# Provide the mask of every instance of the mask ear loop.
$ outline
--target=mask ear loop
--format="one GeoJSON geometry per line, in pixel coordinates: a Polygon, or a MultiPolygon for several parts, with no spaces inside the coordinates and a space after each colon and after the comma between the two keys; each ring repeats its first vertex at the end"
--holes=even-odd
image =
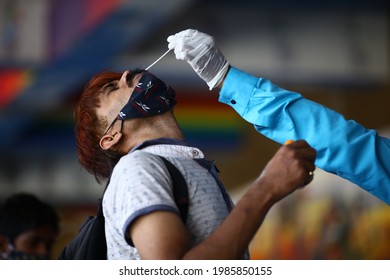
{"type": "Polygon", "coordinates": [[[148,70],[149,69],[159,61],[171,51],[173,49],[168,49],[166,52],[155,61],[144,70],[148,70]]]}

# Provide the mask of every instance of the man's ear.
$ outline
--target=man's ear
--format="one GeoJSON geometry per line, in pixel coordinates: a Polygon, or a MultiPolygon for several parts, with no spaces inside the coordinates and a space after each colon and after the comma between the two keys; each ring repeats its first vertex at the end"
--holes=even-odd
{"type": "Polygon", "coordinates": [[[7,253],[9,252],[9,248],[7,238],[5,236],[1,235],[0,236],[0,253],[7,253]]]}
{"type": "Polygon", "coordinates": [[[119,142],[123,134],[120,132],[115,132],[113,135],[109,134],[104,135],[100,140],[99,144],[102,149],[104,150],[108,150],[119,142]]]}

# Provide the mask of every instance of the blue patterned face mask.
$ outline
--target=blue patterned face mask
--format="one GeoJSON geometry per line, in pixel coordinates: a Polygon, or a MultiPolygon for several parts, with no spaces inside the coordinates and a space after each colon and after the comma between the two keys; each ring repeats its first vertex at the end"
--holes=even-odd
{"type": "Polygon", "coordinates": [[[175,93],[174,89],[147,71],[142,71],[143,75],[139,81],[127,103],[119,113],[117,117],[106,130],[105,135],[115,122],[117,120],[122,120],[136,118],[140,118],[158,115],[168,111],[176,104],[175,93]]]}
{"type": "Polygon", "coordinates": [[[139,118],[157,115],[165,112],[171,109],[176,104],[175,91],[168,85],[147,71],[143,71],[143,75],[134,90],[127,104],[122,109],[118,116],[118,118],[122,120],[132,118],[139,118]]]}

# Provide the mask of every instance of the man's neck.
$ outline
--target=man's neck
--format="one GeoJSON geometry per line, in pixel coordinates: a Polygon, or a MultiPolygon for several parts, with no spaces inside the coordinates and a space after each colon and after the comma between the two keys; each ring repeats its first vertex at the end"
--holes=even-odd
{"type": "Polygon", "coordinates": [[[167,133],[162,132],[158,133],[145,133],[141,135],[137,135],[137,136],[133,138],[134,140],[129,139],[128,143],[127,145],[123,145],[124,147],[123,152],[126,154],[130,151],[134,149],[136,147],[142,144],[142,143],[152,141],[158,139],[167,139],[180,140],[184,140],[183,133],[179,130],[172,130],[168,131],[164,131],[167,133]]]}

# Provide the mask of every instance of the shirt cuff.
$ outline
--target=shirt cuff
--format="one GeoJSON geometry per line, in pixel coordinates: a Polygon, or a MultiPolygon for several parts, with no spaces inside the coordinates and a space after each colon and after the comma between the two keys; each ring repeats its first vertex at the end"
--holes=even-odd
{"type": "Polygon", "coordinates": [[[224,103],[233,107],[240,115],[244,114],[248,103],[255,89],[259,79],[232,66],[231,67],[226,77],[219,95],[219,102],[224,103]]]}

